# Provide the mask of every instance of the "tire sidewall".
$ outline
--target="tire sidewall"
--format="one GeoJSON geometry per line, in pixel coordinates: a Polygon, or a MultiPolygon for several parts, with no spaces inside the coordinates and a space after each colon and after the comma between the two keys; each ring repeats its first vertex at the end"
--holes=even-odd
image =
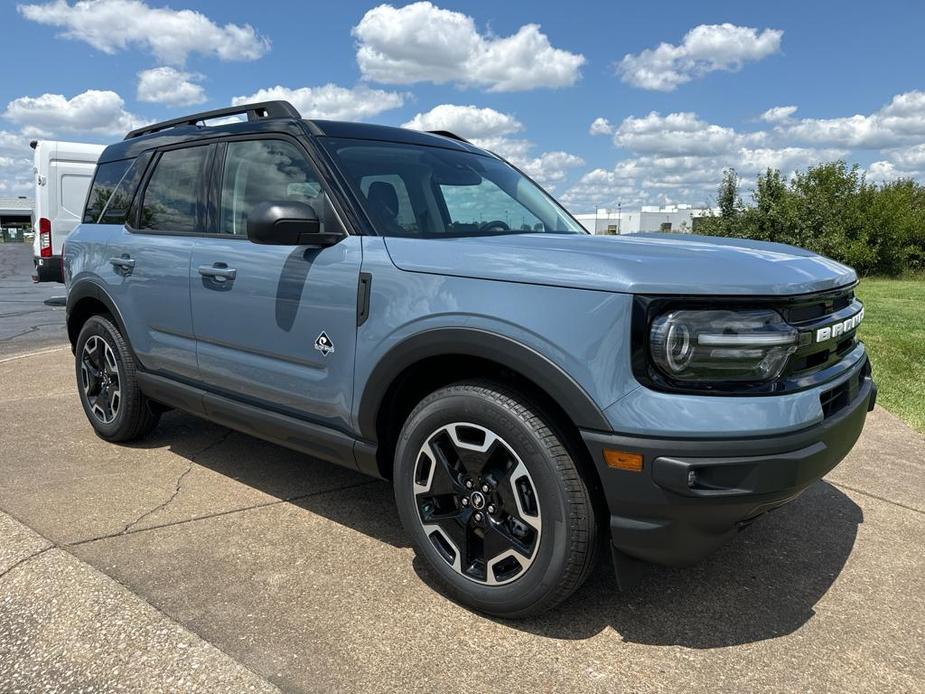
{"type": "Polygon", "coordinates": [[[547,446],[528,423],[500,403],[471,391],[437,393],[425,399],[411,415],[403,428],[396,449],[394,485],[399,514],[417,552],[423,554],[443,583],[456,595],[477,608],[494,613],[515,613],[528,608],[545,597],[558,584],[566,569],[568,547],[567,498],[552,456],[547,446]],[[475,582],[457,573],[436,550],[422,528],[412,487],[417,455],[425,440],[441,427],[452,422],[466,422],[480,425],[500,436],[517,454],[530,473],[539,499],[542,524],[540,544],[534,561],[524,574],[510,583],[499,586],[489,586],[475,582]]]}

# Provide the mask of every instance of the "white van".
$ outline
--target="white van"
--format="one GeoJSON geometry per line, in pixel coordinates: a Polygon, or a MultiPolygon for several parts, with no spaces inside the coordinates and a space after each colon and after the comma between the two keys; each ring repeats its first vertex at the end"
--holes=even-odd
{"type": "Polygon", "coordinates": [[[30,142],[34,150],[35,204],[33,213],[34,239],[34,266],[33,281],[38,282],[54,281],[63,282],[61,259],[62,246],[66,237],[81,220],[87,196],[97,161],[105,146],[101,145],[44,140],[30,142]]]}

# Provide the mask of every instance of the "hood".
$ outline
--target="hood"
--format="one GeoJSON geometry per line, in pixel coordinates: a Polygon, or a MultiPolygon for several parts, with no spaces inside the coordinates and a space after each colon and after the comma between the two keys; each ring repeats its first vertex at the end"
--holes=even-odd
{"type": "Polygon", "coordinates": [[[391,237],[384,239],[395,266],[407,271],[627,293],[701,295],[794,295],[831,289],[856,281],[856,274],[851,268],[808,251],[787,245],[748,240],[679,234],[636,234],[623,236],[577,235],[533,233],[468,238],[422,239],[391,237]]]}

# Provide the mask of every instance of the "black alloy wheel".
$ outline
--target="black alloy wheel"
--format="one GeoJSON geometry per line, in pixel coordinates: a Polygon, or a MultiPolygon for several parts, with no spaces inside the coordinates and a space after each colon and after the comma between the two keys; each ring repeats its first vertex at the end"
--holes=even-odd
{"type": "Polygon", "coordinates": [[[111,424],[118,414],[121,403],[121,393],[119,369],[112,347],[100,335],[91,335],[85,343],[80,358],[81,385],[92,415],[104,424],[111,424]]]}
{"type": "Polygon", "coordinates": [[[584,581],[593,567],[597,548],[597,525],[590,492],[571,452],[571,440],[562,434],[555,421],[529,398],[506,385],[487,381],[469,381],[446,386],[425,397],[406,419],[396,446],[393,484],[400,517],[418,556],[432,569],[427,576],[433,576],[454,599],[481,612],[508,618],[526,617],[546,611],[569,597],[584,581]]]}
{"type": "Polygon", "coordinates": [[[139,388],[137,377],[137,362],[126,340],[109,316],[93,315],[82,325],[75,347],[76,377],[81,404],[90,423],[99,437],[115,442],[130,441],[144,436],[156,426],[163,408],[146,397],[139,388]]]}

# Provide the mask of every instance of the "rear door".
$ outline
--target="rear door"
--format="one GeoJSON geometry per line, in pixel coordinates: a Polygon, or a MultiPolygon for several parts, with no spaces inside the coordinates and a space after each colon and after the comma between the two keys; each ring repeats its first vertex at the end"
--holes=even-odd
{"type": "MultiPolygon", "coordinates": [[[[129,227],[123,228],[120,236],[112,241],[109,262],[112,272],[117,278],[120,308],[134,349],[146,369],[193,380],[198,376],[189,296],[190,288],[190,260],[196,236],[203,231],[206,175],[211,164],[214,146],[205,144],[167,149],[155,153],[133,204],[129,227]]],[[[124,202],[114,195],[103,220],[124,202]]]]}
{"type": "Polygon", "coordinates": [[[357,315],[357,293],[361,259],[360,236],[348,236],[334,246],[319,249],[306,246],[258,245],[247,240],[246,227],[249,211],[260,202],[297,201],[312,205],[326,231],[343,230],[323,185],[304,148],[295,140],[276,135],[272,137],[229,140],[216,151],[213,233],[196,239],[191,266],[191,299],[200,377],[209,388],[255,404],[342,429],[349,428],[357,315]]]}

